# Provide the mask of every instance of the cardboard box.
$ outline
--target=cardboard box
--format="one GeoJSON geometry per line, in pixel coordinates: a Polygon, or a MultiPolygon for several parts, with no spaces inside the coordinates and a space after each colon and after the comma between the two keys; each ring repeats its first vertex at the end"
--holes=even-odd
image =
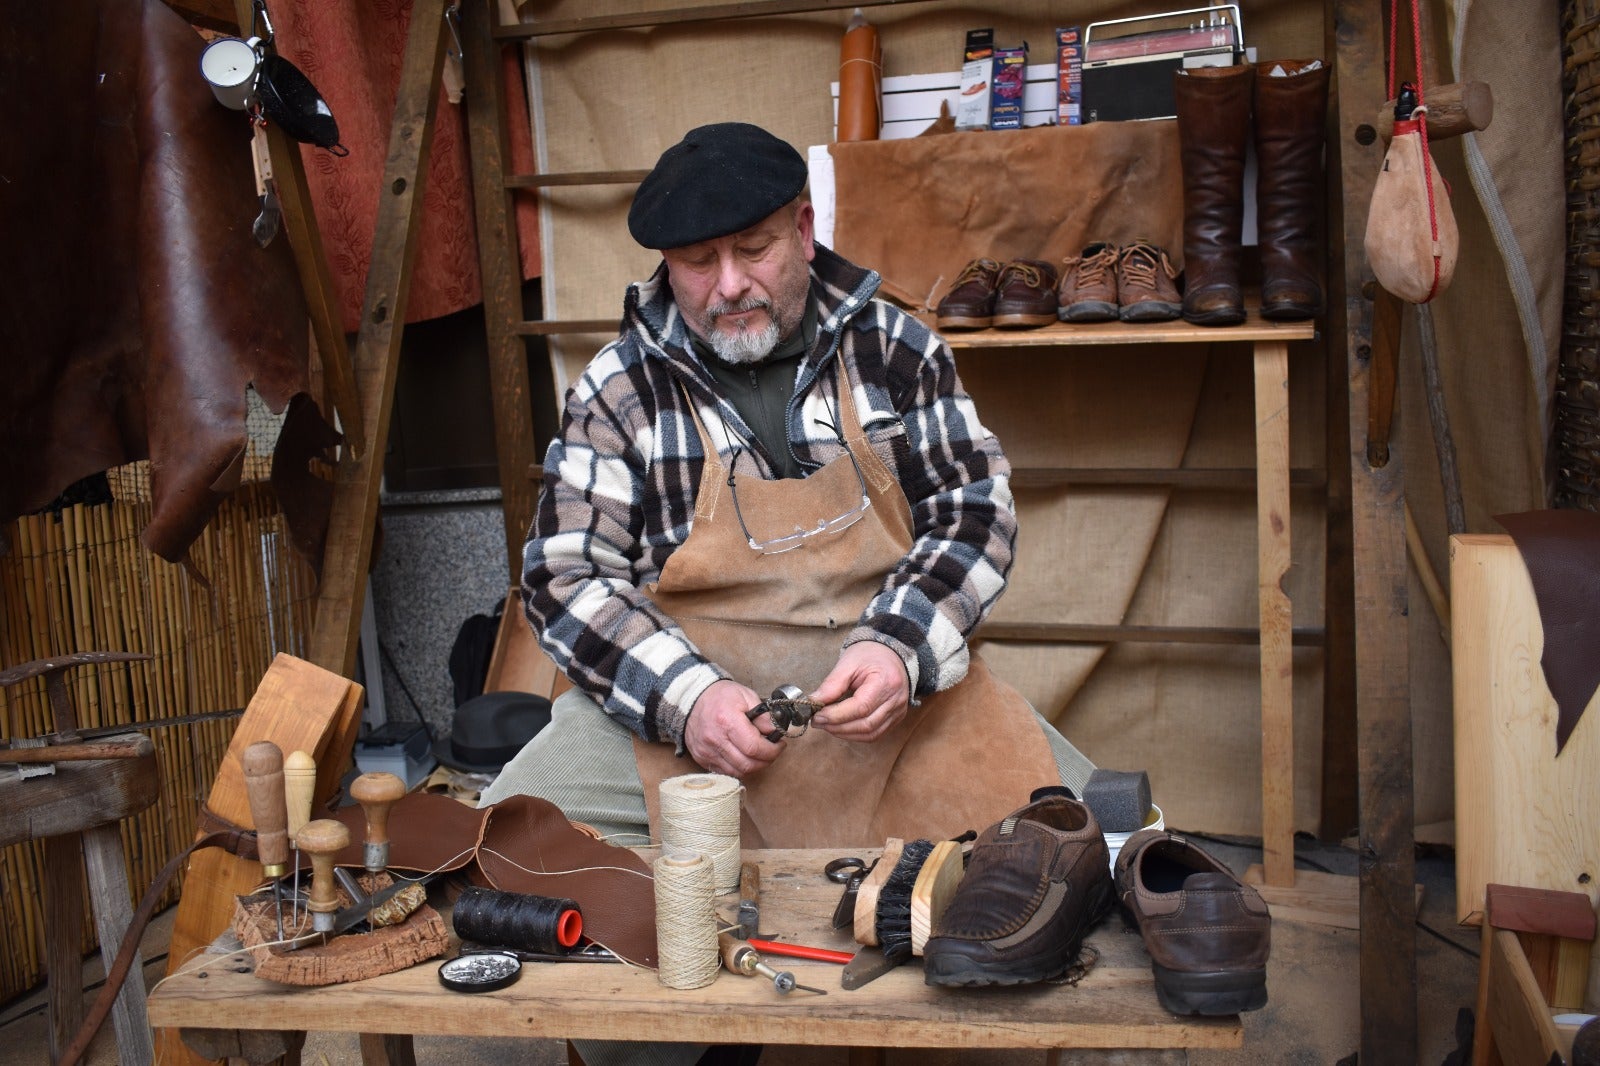
{"type": "Polygon", "coordinates": [[[959,94],[956,107],[955,124],[957,129],[988,129],[990,120],[990,100],[993,75],[993,28],[972,29],[967,31],[959,94]]]}
{"type": "Polygon", "coordinates": [[[1080,26],[1056,28],[1058,99],[1057,125],[1077,125],[1082,123],[1082,80],[1083,44],[1080,26]]]}
{"type": "Polygon", "coordinates": [[[1008,48],[995,48],[993,58],[993,84],[991,96],[991,111],[989,125],[991,129],[1021,129],[1023,119],[1023,98],[1026,79],[1027,45],[1024,41],[1020,46],[1008,48]]]}

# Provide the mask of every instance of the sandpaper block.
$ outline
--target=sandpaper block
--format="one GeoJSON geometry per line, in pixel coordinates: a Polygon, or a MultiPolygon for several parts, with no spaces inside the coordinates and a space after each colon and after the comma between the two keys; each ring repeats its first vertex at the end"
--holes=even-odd
{"type": "Polygon", "coordinates": [[[1098,768],[1093,770],[1083,790],[1083,801],[1094,814],[1102,832],[1133,832],[1143,828],[1153,800],[1146,771],[1118,771],[1098,768]]]}

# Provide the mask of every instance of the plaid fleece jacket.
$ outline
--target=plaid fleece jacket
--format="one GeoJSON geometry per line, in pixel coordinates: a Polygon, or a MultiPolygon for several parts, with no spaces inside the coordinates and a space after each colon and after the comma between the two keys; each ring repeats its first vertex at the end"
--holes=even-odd
{"type": "MultiPolygon", "coordinates": [[[[672,298],[664,263],[649,280],[629,287],[619,338],[600,351],[566,396],[562,430],[546,452],[543,489],[524,555],[523,593],[527,614],[546,651],[580,689],[646,740],[681,742],[686,717],[701,692],[727,674],[703,655],[641,591],[689,535],[704,452],[683,392],[699,407],[724,460],[743,477],[774,478],[774,466],[693,353],[687,326],[672,298]],[[717,433],[719,416],[730,433],[717,433]]],[[[880,278],[817,245],[810,292],[820,311],[815,346],[801,364],[787,417],[789,447],[808,474],[842,453],[842,444],[819,420],[832,423],[839,383],[837,353],[843,351],[861,420],[873,447],[896,475],[912,509],[914,544],[840,645],[875,639],[897,651],[907,668],[913,697],[948,688],[965,676],[969,661],[966,639],[1002,593],[1013,556],[1016,527],[1007,461],[961,386],[950,349],[915,318],[873,297],[880,278]]]]}

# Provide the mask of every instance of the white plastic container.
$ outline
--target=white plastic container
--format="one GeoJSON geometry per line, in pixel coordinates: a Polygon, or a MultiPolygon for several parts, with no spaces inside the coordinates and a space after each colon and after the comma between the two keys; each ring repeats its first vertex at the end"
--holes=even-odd
{"type": "MultiPolygon", "coordinates": [[[[1106,832],[1104,838],[1108,847],[1111,867],[1114,872],[1118,854],[1125,843],[1133,836],[1133,832],[1106,832]]],[[[1147,814],[1143,829],[1164,829],[1164,816],[1159,807],[1153,804],[1147,814]]]]}

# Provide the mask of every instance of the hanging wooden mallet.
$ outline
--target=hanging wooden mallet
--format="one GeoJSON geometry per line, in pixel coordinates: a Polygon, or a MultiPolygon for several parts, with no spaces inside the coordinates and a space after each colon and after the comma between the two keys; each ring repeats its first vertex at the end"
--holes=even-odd
{"type": "Polygon", "coordinates": [[[385,772],[362,773],[351,785],[350,795],[362,808],[367,822],[363,856],[365,870],[374,875],[387,868],[389,851],[388,819],[390,810],[395,803],[406,795],[406,785],[396,774],[385,772]]]}

